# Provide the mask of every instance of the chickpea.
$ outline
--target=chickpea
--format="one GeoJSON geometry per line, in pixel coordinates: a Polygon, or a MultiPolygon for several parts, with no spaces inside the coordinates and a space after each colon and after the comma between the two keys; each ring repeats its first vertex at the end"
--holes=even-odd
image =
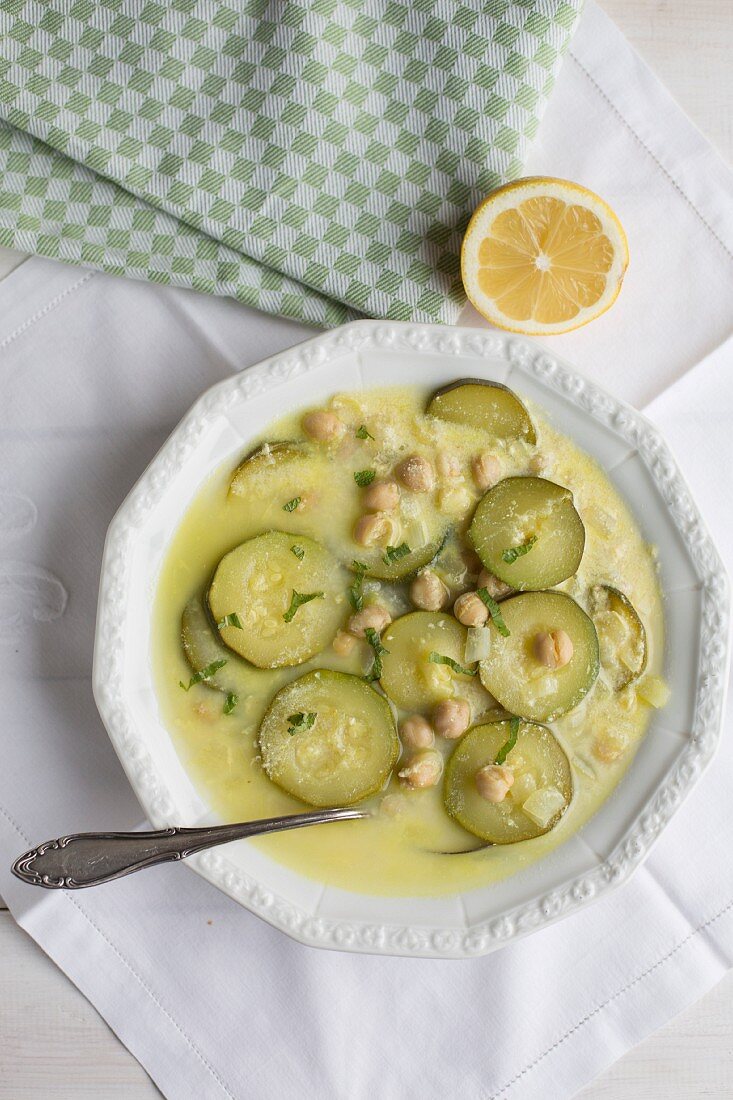
{"type": "Polygon", "coordinates": [[[353,535],[356,542],[362,546],[385,545],[390,541],[394,525],[390,517],[383,512],[378,512],[373,514],[363,515],[356,522],[353,535]]]}
{"type": "Polygon", "coordinates": [[[447,699],[438,704],[433,712],[432,721],[435,732],[448,739],[455,739],[461,736],[470,724],[471,714],[468,702],[463,699],[447,699]]]}
{"type": "Polygon", "coordinates": [[[466,592],[458,597],[453,608],[454,615],[462,625],[470,627],[482,626],[487,622],[489,611],[476,592],[466,592]]]}
{"type": "Polygon", "coordinates": [[[410,759],[407,765],[397,773],[404,785],[412,789],[422,789],[434,786],[439,782],[443,769],[443,759],[441,754],[433,749],[420,753],[410,759]]]}
{"type": "Polygon", "coordinates": [[[415,714],[404,719],[400,725],[400,734],[403,744],[409,749],[422,749],[433,748],[435,741],[434,732],[430,724],[423,716],[415,714]]]}
{"type": "Polygon", "coordinates": [[[481,768],[476,772],[475,779],[476,788],[480,796],[490,802],[496,804],[501,803],[505,798],[514,781],[514,775],[511,769],[502,765],[490,764],[481,768]]]}
{"type": "Polygon", "coordinates": [[[340,440],[345,431],[345,426],[334,413],[324,410],[316,410],[306,414],[302,420],[302,426],[307,435],[318,442],[331,443],[340,440]]]}
{"type": "Polygon", "coordinates": [[[457,478],[461,476],[461,471],[460,462],[457,456],[448,452],[442,451],[438,453],[436,460],[436,466],[438,474],[441,478],[457,478]]]}
{"type": "Polygon", "coordinates": [[[542,632],[537,634],[534,640],[534,650],[537,660],[542,664],[551,669],[557,669],[563,667],[569,663],[573,656],[574,649],[572,641],[568,634],[563,629],[550,632],[542,632]]]}
{"type": "Polygon", "coordinates": [[[449,596],[449,592],[446,586],[433,570],[425,569],[416,576],[410,587],[410,598],[415,606],[423,610],[434,611],[441,610],[445,605],[449,596]]]}
{"type": "Polygon", "coordinates": [[[500,580],[486,569],[482,569],[478,577],[477,588],[485,587],[490,596],[496,600],[502,599],[512,591],[511,587],[500,580]]]}
{"type": "Polygon", "coordinates": [[[340,656],[348,656],[353,650],[356,644],[356,639],[353,634],[348,633],[344,631],[338,631],[333,640],[332,645],[333,650],[340,656]]]}
{"type": "Polygon", "coordinates": [[[498,459],[495,455],[485,452],[473,458],[471,465],[472,473],[475,482],[478,489],[484,491],[490,488],[497,483],[501,475],[501,466],[498,459]]]}
{"type": "Polygon", "coordinates": [[[351,634],[361,638],[366,637],[366,629],[372,629],[379,633],[392,621],[391,616],[385,607],[376,604],[364,608],[351,616],[348,621],[348,629],[351,634]]]}
{"type": "Polygon", "coordinates": [[[399,488],[396,482],[391,481],[375,482],[365,489],[362,499],[365,508],[372,511],[393,511],[398,507],[400,496],[399,488]]]}
{"type": "Polygon", "coordinates": [[[426,492],[434,489],[435,477],[432,464],[423,456],[416,454],[412,454],[400,462],[396,468],[396,475],[406,488],[414,492],[426,492]]]}

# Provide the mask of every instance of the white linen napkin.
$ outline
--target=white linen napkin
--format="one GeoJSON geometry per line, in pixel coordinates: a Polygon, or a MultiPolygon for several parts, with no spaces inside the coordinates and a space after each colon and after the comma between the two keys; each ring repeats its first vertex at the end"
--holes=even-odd
{"type": "MultiPolygon", "coordinates": [[[[205,386],[306,336],[305,328],[249,312],[237,304],[29,260],[0,284],[0,684],[2,703],[0,789],[0,891],[18,920],[89,998],[169,1098],[408,1100],[460,1096],[470,1100],[565,1100],[599,1071],[710,988],[733,962],[733,810],[727,786],[733,760],[730,715],[722,752],[632,882],[591,908],[486,958],[456,962],[341,955],[296,945],[183,868],[164,867],[79,895],[46,893],[26,887],[8,874],[10,861],[28,846],[67,830],[135,827],[141,816],[94,708],[89,679],[98,572],[105,529],[119,502],[184,411],[205,386]]],[[[552,348],[626,399],[646,408],[671,441],[723,553],[733,568],[733,518],[728,496],[733,456],[728,418],[733,407],[733,312],[728,290],[733,276],[733,189],[730,176],[598,9],[590,5],[559,81],[531,166],[594,185],[618,209],[631,240],[632,266],[617,306],[589,328],[552,341],[552,348]]]]}

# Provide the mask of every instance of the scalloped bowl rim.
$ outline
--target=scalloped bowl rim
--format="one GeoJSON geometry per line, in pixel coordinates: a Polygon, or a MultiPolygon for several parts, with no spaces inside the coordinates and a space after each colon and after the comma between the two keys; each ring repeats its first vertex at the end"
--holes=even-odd
{"type": "MultiPolygon", "coordinates": [[[[730,592],[724,566],[683,478],[658,429],[639,413],[530,340],[492,330],[363,320],[322,334],[222,381],[203,394],[179,424],[128,495],[110,524],[104,549],[94,653],[93,688],[99,712],[131,784],[153,827],[191,823],[191,801],[171,789],[173,772],[184,770],[170,743],[163,744],[155,699],[150,687],[138,697],[136,679],[144,674],[130,637],[134,585],[144,581],[151,595],[166,542],[159,540],[154,553],[142,543],[142,531],[169,495],[178,496],[177,523],[201,484],[175,485],[177,473],[206,447],[215,424],[229,417],[229,433],[223,444],[233,456],[270,420],[235,422],[248,405],[266,402],[272,392],[294,408],[307,404],[302,393],[354,387],[334,384],[348,368],[371,386],[420,381],[424,373],[450,380],[471,374],[503,382],[511,375],[517,389],[542,404],[552,420],[572,421],[586,436],[560,426],[601,461],[617,440],[630,449],[618,468],[633,460],[638,464],[627,498],[635,496],[641,462],[686,555],[688,582],[678,590],[697,594],[696,645],[671,656],[685,672],[682,700],[689,718],[655,788],[637,809],[620,811],[626,823],[606,854],[582,840],[596,858],[569,877],[561,855],[574,837],[526,871],[522,897],[483,918],[479,905],[471,916],[471,892],[458,896],[464,921],[446,920],[436,898],[391,899],[336,890],[335,915],[322,915],[316,906],[293,901],[289,888],[312,882],[259,854],[253,871],[229,847],[202,853],[187,861],[198,873],[254,913],[304,944],[356,952],[459,959],[483,954],[572,913],[625,882],[640,865],[713,756],[721,738],[730,651],[730,592]],[[549,865],[549,879],[536,869],[549,865]],[[271,885],[284,881],[288,891],[271,885]]],[[[579,835],[584,834],[616,796],[615,792],[579,835]]],[[[628,500],[641,521],[635,500],[628,500]]]]}

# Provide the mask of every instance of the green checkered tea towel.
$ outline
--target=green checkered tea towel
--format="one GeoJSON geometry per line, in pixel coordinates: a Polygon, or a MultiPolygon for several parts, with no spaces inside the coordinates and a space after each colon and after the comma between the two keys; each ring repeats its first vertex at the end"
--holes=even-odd
{"type": "Polygon", "coordinates": [[[234,297],[261,309],[325,326],[359,315],[454,322],[463,300],[459,271],[460,239],[471,211],[487,192],[518,173],[583,0],[0,0],[0,244],[123,275],[234,297]]]}

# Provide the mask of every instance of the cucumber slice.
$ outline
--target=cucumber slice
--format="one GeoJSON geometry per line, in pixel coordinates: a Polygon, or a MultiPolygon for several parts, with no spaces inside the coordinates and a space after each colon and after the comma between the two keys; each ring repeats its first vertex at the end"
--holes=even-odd
{"type": "Polygon", "coordinates": [[[465,697],[465,689],[471,688],[474,677],[458,674],[446,664],[430,662],[430,652],[440,653],[463,666],[467,635],[466,628],[450,615],[438,612],[416,611],[400,617],[391,624],[382,635],[382,642],[389,652],[383,655],[380,683],[384,691],[397,706],[410,711],[425,711],[445,699],[457,695],[465,697]]]}
{"type": "Polygon", "coordinates": [[[345,575],[338,562],[323,546],[306,536],[274,531],[249,539],[224,556],[217,567],[208,592],[208,605],[215,624],[236,612],[242,627],[226,626],[219,629],[220,637],[227,647],[260,668],[273,668],[300,664],[323,650],[332,641],[346,610],[344,597],[345,575]],[[292,611],[295,593],[302,595],[322,594],[306,602],[302,602],[288,622],[285,617],[292,611]],[[299,558],[291,551],[294,544],[305,552],[299,558]]]}
{"type": "MultiPolygon", "coordinates": [[[[333,468],[328,454],[306,443],[282,441],[263,444],[241,462],[232,475],[229,491],[230,498],[245,499],[250,506],[261,503],[263,513],[268,512],[281,516],[286,505],[295,501],[311,502],[319,497],[325,484],[332,480],[333,468]]],[[[286,509],[291,517],[287,527],[299,526],[300,511],[286,509]]]]}
{"type": "Polygon", "coordinates": [[[292,795],[313,806],[332,806],[347,805],[364,799],[380,791],[387,781],[400,753],[400,746],[394,719],[387,700],[357,676],[326,670],[318,670],[306,674],[282,688],[274,698],[260,725],[259,740],[264,769],[271,780],[292,795]]]}
{"type": "Polygon", "coordinates": [[[585,529],[573,503],[573,496],[570,490],[545,479],[536,477],[508,477],[487,492],[479,503],[469,530],[469,537],[486,569],[518,591],[532,591],[553,587],[574,574],[580,565],[585,544],[585,529]],[[509,551],[529,545],[535,539],[528,552],[521,553],[513,560],[504,560],[509,551]]]}
{"type": "Polygon", "coordinates": [[[494,438],[504,440],[523,439],[532,444],[536,444],[536,433],[529,414],[520,399],[508,388],[501,384],[478,379],[461,379],[435,392],[430,399],[426,410],[428,414],[451,422],[466,425],[486,431],[494,438]]]}
{"type": "Polygon", "coordinates": [[[267,681],[272,679],[272,674],[254,668],[239,657],[221,641],[200,598],[196,596],[189,601],[183,611],[181,623],[181,637],[184,653],[193,671],[197,672],[220,660],[225,660],[226,664],[205,681],[206,685],[227,694],[236,694],[240,700],[256,692],[267,690],[267,681]]]}
{"type": "Polygon", "coordinates": [[[229,491],[234,496],[248,496],[254,492],[260,492],[277,479],[284,479],[297,470],[307,453],[306,445],[291,441],[264,442],[243,459],[232,474],[229,491]]]}
{"type": "Polygon", "coordinates": [[[571,597],[561,592],[533,592],[509,598],[501,603],[501,612],[510,636],[503,636],[490,620],[491,644],[489,657],[480,663],[480,676],[485,687],[508,711],[536,721],[552,721],[578,705],[593,685],[599,671],[599,650],[598,639],[593,621],[571,597]],[[534,642],[537,634],[563,629],[573,642],[573,657],[563,668],[549,669],[538,662],[534,654],[534,642]]]}
{"type": "Polygon", "coordinates": [[[367,576],[377,579],[393,582],[410,578],[431,562],[441,550],[447,537],[449,528],[445,526],[425,542],[413,549],[408,529],[405,543],[411,547],[410,552],[401,556],[389,555],[384,547],[373,549],[356,548],[354,557],[367,565],[367,576]]]}
{"type": "Polygon", "coordinates": [[[469,569],[466,560],[466,550],[462,540],[457,535],[455,531],[449,529],[446,533],[443,543],[431,564],[432,568],[449,588],[458,590],[465,589],[468,584],[469,569]]]}
{"type": "Polygon", "coordinates": [[[621,691],[639,678],[646,669],[648,654],[646,632],[642,621],[630,600],[621,591],[609,585],[599,584],[591,588],[589,596],[590,612],[597,630],[599,640],[601,665],[615,690],[621,691]]]}
{"type": "Polygon", "coordinates": [[[480,796],[475,785],[476,772],[485,765],[494,763],[497,753],[510,738],[510,722],[506,720],[474,727],[464,735],[448,761],[444,782],[444,803],[448,814],[470,833],[493,844],[509,844],[531,839],[547,832],[556,826],[571,802],[573,791],[571,768],[564,750],[548,728],[532,722],[521,722],[516,745],[506,756],[505,765],[513,771],[515,781],[503,802],[494,804],[480,796]],[[522,807],[531,799],[528,812],[522,807]]]}
{"type": "Polygon", "coordinates": [[[431,495],[405,494],[396,510],[388,516],[393,530],[383,545],[362,547],[353,540],[353,527],[362,510],[361,490],[354,479],[354,471],[372,465],[372,458],[362,453],[343,460],[322,447],[289,441],[264,444],[242,461],[233,474],[229,491],[231,497],[246,499],[251,511],[255,508],[262,516],[262,526],[285,526],[289,530],[307,533],[322,532],[323,541],[336,556],[347,563],[358,560],[367,564],[367,575],[379,580],[397,581],[413,576],[433,559],[441,547],[450,525],[445,516],[438,511],[431,495]],[[388,545],[399,547],[404,543],[411,549],[404,556],[387,555],[388,545]],[[324,489],[327,485],[341,503],[335,512],[324,489]],[[305,509],[285,507],[300,500],[305,509]]]}

